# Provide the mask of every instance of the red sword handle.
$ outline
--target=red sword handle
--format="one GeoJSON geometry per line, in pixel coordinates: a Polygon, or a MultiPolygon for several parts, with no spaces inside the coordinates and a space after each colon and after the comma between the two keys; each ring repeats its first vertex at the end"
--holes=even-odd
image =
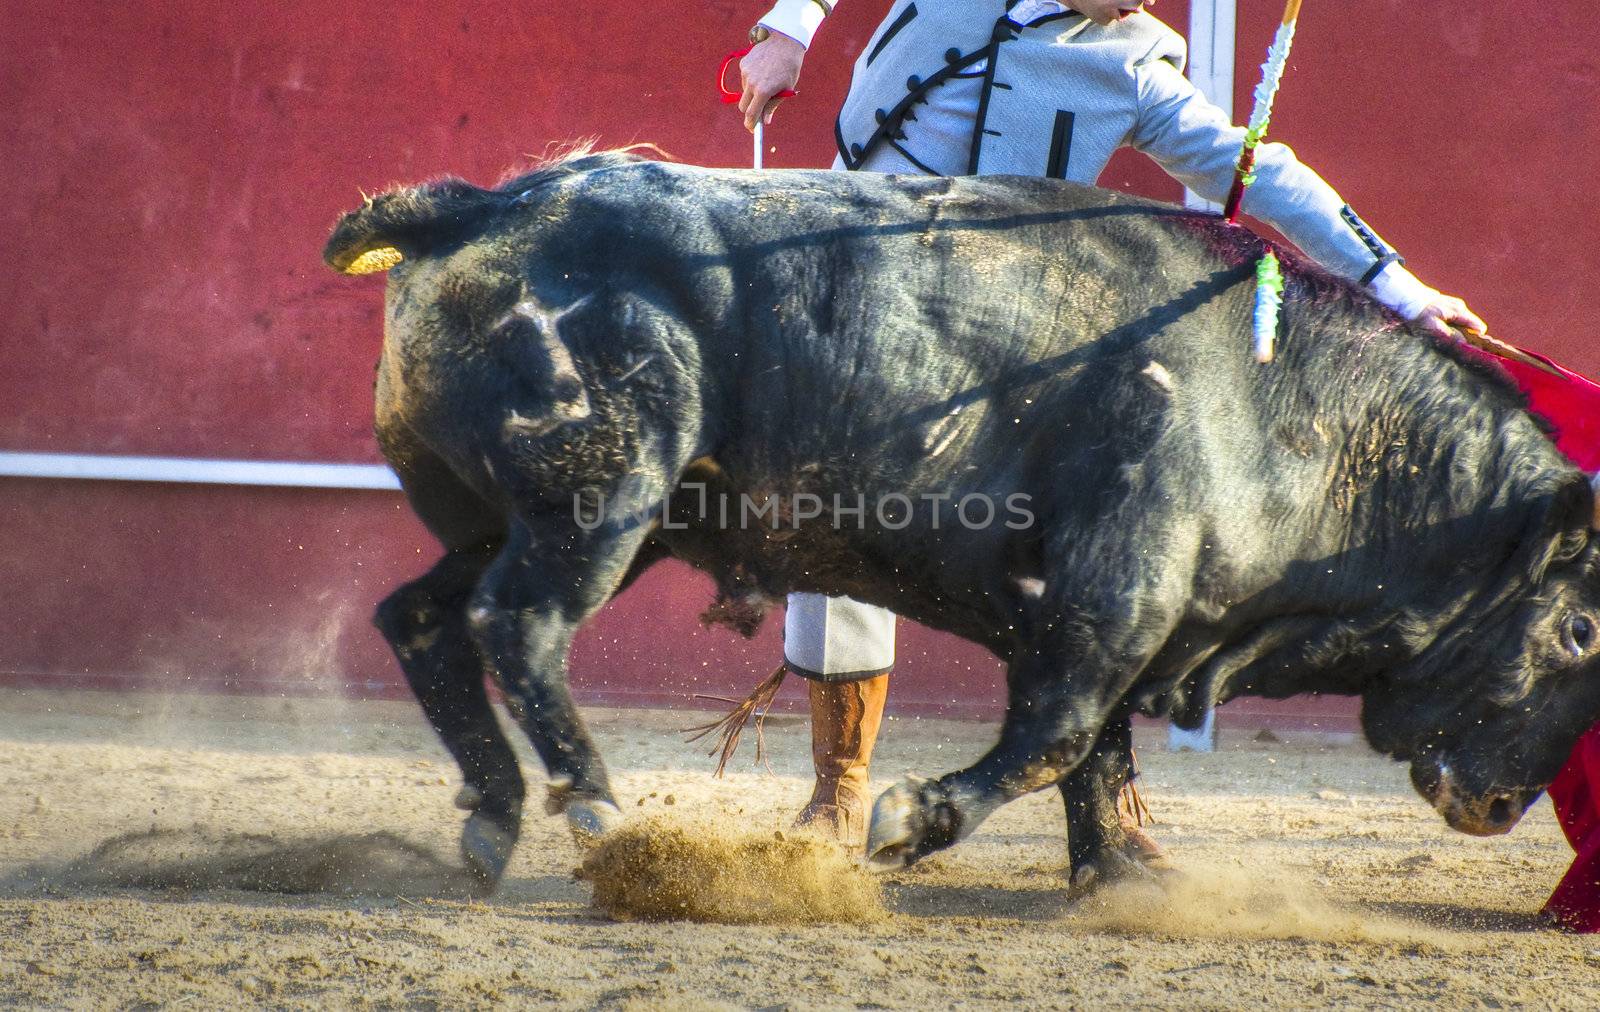
{"type": "MultiPolygon", "coordinates": [[[[726,73],[729,66],[736,60],[749,53],[752,47],[745,47],[736,50],[727,55],[720,65],[717,74],[717,84],[723,104],[733,104],[739,101],[742,93],[737,90],[730,90],[726,83],[726,73]]],[[[774,98],[789,98],[797,96],[797,91],[792,89],[785,89],[774,96],[774,98]]]]}

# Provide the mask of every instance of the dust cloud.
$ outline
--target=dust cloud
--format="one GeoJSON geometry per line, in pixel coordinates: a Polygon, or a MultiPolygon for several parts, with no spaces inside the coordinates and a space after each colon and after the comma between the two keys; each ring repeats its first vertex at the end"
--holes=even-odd
{"type": "Polygon", "coordinates": [[[579,875],[594,884],[594,905],[613,919],[655,921],[673,920],[741,924],[801,924],[831,922],[869,923],[887,917],[880,885],[855,858],[836,843],[813,836],[786,832],[740,833],[709,824],[658,815],[622,826],[586,856],[579,875]]]}
{"type": "Polygon", "coordinates": [[[1441,950],[1456,947],[1449,934],[1425,926],[1393,920],[1331,901],[1307,877],[1284,870],[1257,870],[1188,861],[1182,871],[1164,873],[1155,880],[1124,880],[1095,890],[1073,905],[1064,920],[1072,927],[1083,931],[1209,939],[1278,939],[1336,943],[1363,942],[1441,950]]]}

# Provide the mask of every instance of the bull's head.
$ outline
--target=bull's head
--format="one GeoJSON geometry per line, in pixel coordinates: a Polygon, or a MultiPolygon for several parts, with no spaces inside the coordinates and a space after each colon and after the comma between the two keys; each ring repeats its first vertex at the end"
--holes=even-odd
{"type": "Polygon", "coordinates": [[[1517,572],[1498,589],[1490,608],[1466,607],[1414,662],[1376,680],[1363,695],[1363,723],[1372,746],[1410,763],[1413,785],[1455,829],[1480,836],[1508,832],[1555,777],[1581,733],[1600,719],[1600,537],[1594,537],[1595,495],[1585,482],[1569,479],[1553,497],[1543,536],[1522,547],[1508,567],[1517,572]]]}

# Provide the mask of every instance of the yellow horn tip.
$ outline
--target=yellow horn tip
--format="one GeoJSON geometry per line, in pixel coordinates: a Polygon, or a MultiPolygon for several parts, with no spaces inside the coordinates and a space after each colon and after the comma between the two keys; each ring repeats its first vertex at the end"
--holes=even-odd
{"type": "Polygon", "coordinates": [[[386,271],[403,261],[403,254],[395,247],[381,247],[365,251],[353,260],[343,271],[348,275],[362,275],[386,271]]]}

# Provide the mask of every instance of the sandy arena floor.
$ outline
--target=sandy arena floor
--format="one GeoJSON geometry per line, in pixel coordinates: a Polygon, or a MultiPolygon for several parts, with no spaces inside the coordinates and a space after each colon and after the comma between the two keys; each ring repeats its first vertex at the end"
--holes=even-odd
{"type": "MultiPolygon", "coordinates": [[[[1163,896],[1139,888],[1072,905],[1064,893],[1062,819],[1053,794],[1014,803],[959,847],[884,881],[887,916],[869,924],[760,926],[610,922],[591,908],[589,886],[572,875],[580,857],[559,820],[531,813],[504,888],[488,903],[459,898],[455,771],[411,704],[5,691],[0,700],[0,1003],[33,1006],[468,1006],[546,1004],[572,1008],[1005,1007],[1023,1008],[1480,1007],[1600,1008],[1600,940],[1546,931],[1533,915],[1571,856],[1543,799],[1511,837],[1481,841],[1452,833],[1409,788],[1403,770],[1353,745],[1234,741],[1218,755],[1170,754],[1142,741],[1146,793],[1161,823],[1155,831],[1186,875],[1163,896]]],[[[808,737],[798,718],[780,718],[767,734],[776,776],[751,767],[749,745],[728,780],[712,781],[709,761],[674,732],[699,714],[594,709],[589,714],[629,813],[715,815],[725,827],[778,831],[808,791],[808,737]]],[[[976,756],[992,738],[990,726],[926,720],[889,720],[875,769],[880,786],[908,771],[937,775],[976,756]]]]}

